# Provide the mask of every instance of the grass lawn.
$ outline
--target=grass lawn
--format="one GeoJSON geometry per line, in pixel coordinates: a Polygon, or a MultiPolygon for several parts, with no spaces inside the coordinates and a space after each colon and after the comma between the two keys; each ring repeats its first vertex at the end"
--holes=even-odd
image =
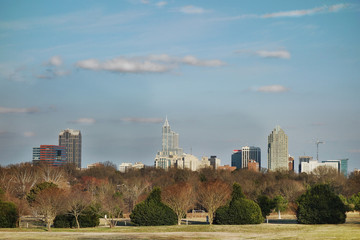
{"type": "Polygon", "coordinates": [[[256,225],[192,225],[170,226],[141,227],[127,226],[118,227],[111,229],[107,227],[88,228],[79,230],[75,229],[53,229],[48,233],[45,228],[35,229],[0,229],[0,239],[86,239],[90,240],[97,239],[360,239],[360,215],[349,213],[346,224],[332,225],[302,225],[286,220],[272,221],[272,223],[256,225]]]}

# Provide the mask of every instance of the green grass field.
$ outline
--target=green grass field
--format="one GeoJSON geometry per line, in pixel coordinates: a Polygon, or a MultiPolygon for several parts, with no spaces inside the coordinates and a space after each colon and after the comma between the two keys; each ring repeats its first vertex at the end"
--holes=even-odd
{"type": "Polygon", "coordinates": [[[0,229],[0,239],[48,239],[52,240],[63,239],[86,239],[90,240],[101,239],[360,239],[360,215],[357,213],[349,213],[346,224],[332,225],[305,225],[297,224],[293,221],[281,220],[283,221],[272,221],[272,223],[256,225],[211,225],[192,225],[170,226],[143,227],[125,226],[118,227],[111,229],[107,227],[88,228],[79,230],[75,229],[53,229],[48,233],[45,228],[31,229],[21,228],[23,229],[0,229]]]}

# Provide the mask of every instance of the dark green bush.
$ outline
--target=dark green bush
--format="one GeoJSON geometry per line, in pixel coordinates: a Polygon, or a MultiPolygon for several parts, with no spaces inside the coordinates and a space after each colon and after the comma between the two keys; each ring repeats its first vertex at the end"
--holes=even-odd
{"type": "MultiPolygon", "coordinates": [[[[91,227],[95,227],[99,225],[100,221],[99,218],[101,217],[91,209],[93,208],[88,208],[87,210],[83,212],[84,213],[79,216],[79,223],[81,228],[91,227]]],[[[54,227],[57,228],[76,228],[77,226],[76,221],[74,216],[69,214],[66,214],[62,215],[57,215],[54,221],[54,227]]]]}
{"type": "Polygon", "coordinates": [[[73,216],[64,214],[65,215],[57,215],[54,220],[54,227],[57,228],[69,228],[73,227],[72,222],[74,217],[73,216]]]}
{"type": "Polygon", "coordinates": [[[338,195],[336,195],[330,185],[324,184],[320,184],[313,187],[307,190],[304,194],[299,197],[297,201],[298,207],[296,212],[297,218],[298,223],[307,224],[335,224],[344,223],[346,219],[346,208],[344,204],[338,195]]]}
{"type": "Polygon", "coordinates": [[[154,188],[146,200],[136,205],[130,216],[131,220],[135,225],[144,226],[150,226],[169,225],[173,225],[177,224],[177,216],[171,208],[161,202],[161,192],[160,188],[154,188]]]}
{"type": "Polygon", "coordinates": [[[233,190],[232,197],[231,201],[226,205],[217,209],[214,220],[214,224],[234,225],[245,224],[258,224],[262,223],[264,219],[263,219],[261,210],[258,204],[251,200],[245,198],[245,196],[242,192],[240,184],[235,183],[233,186],[233,190]]]}
{"type": "MultiPolygon", "coordinates": [[[[79,216],[79,223],[81,228],[91,227],[95,227],[99,225],[100,221],[100,216],[90,208],[89,208],[82,214],[79,216]]],[[[76,227],[76,223],[75,218],[74,216],[73,219],[72,226],[76,227]]]]}
{"type": "Polygon", "coordinates": [[[3,201],[0,200],[0,228],[15,228],[19,217],[17,211],[16,205],[15,204],[11,202],[7,202],[3,201]]]}
{"type": "Polygon", "coordinates": [[[260,208],[261,208],[262,215],[265,219],[269,214],[270,216],[271,211],[276,207],[275,204],[275,202],[267,196],[265,195],[261,195],[257,198],[257,202],[260,208]]]}

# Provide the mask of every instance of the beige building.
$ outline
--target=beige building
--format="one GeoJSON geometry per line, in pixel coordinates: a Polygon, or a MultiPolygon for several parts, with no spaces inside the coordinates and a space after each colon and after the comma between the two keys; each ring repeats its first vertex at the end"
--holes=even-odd
{"type": "Polygon", "coordinates": [[[276,126],[276,127],[268,137],[268,170],[274,171],[279,170],[288,170],[289,167],[288,162],[288,137],[282,129],[278,126],[276,126]]]}
{"type": "Polygon", "coordinates": [[[81,156],[82,142],[82,138],[80,130],[77,130],[68,129],[61,131],[59,135],[59,145],[65,147],[67,152],[67,163],[70,163],[74,164],[77,168],[81,169],[81,156]]]}
{"type": "Polygon", "coordinates": [[[301,165],[301,172],[303,172],[309,174],[313,172],[316,168],[321,167],[328,167],[336,169],[338,171],[339,171],[338,164],[337,162],[325,162],[321,163],[316,160],[311,160],[308,162],[302,162],[301,165]]]}

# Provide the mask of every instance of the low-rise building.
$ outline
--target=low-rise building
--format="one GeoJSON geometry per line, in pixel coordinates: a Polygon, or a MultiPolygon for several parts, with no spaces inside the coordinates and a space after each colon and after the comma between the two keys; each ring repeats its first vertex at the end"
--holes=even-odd
{"type": "Polygon", "coordinates": [[[319,167],[324,166],[336,169],[337,171],[339,170],[337,162],[325,162],[321,163],[316,160],[312,160],[307,163],[308,162],[302,162],[301,165],[301,172],[308,173],[308,174],[312,173],[315,169],[319,167]]]}
{"type": "Polygon", "coordinates": [[[259,172],[260,168],[259,164],[256,160],[252,159],[250,159],[248,160],[247,169],[252,171],[259,172]]]}
{"type": "Polygon", "coordinates": [[[231,171],[231,172],[236,170],[238,168],[234,167],[233,167],[229,165],[225,165],[223,166],[218,166],[218,170],[224,170],[231,171]]]}

